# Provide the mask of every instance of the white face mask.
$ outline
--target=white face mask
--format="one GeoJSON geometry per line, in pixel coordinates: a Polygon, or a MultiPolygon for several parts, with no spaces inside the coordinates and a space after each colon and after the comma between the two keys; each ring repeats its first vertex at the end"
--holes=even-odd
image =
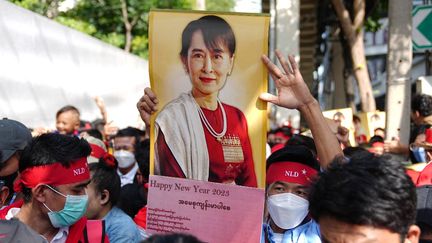
{"type": "Polygon", "coordinates": [[[279,227],[283,229],[291,229],[297,227],[304,219],[308,214],[308,210],[309,204],[308,200],[294,194],[290,193],[283,193],[281,194],[276,194],[268,197],[267,202],[267,208],[273,222],[279,227]]]}
{"type": "Polygon", "coordinates": [[[131,165],[135,163],[135,156],[132,152],[123,150],[119,150],[121,151],[115,151],[114,153],[114,157],[117,159],[119,168],[127,168],[131,166],[131,165]]]}

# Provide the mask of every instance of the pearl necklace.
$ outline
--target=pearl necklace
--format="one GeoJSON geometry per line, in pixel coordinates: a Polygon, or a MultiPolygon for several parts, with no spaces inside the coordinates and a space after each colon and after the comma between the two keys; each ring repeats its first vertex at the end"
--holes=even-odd
{"type": "Polygon", "coordinates": [[[203,112],[201,108],[197,103],[195,100],[195,102],[197,110],[199,114],[201,120],[204,124],[207,129],[212,136],[216,138],[216,140],[220,142],[225,134],[227,129],[227,120],[225,111],[223,106],[219,99],[217,99],[217,102],[218,104],[221,108],[223,120],[223,127],[221,132],[219,133],[216,132],[208,121],[203,112]]]}

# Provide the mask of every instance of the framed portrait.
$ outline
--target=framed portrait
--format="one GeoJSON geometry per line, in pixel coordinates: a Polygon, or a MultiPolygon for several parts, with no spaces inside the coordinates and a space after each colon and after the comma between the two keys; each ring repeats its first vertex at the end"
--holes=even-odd
{"type": "Polygon", "coordinates": [[[265,140],[267,125],[267,113],[266,104],[258,99],[259,94],[267,91],[268,74],[260,59],[261,55],[268,53],[269,15],[258,14],[222,13],[194,11],[151,10],[149,17],[149,67],[151,87],[159,99],[158,110],[151,120],[151,174],[263,188],[265,184],[265,140]]]}
{"type": "Polygon", "coordinates": [[[351,108],[343,108],[341,109],[336,109],[323,111],[323,116],[329,119],[334,121],[334,123],[338,126],[342,126],[348,129],[349,131],[349,140],[352,145],[356,144],[355,141],[354,134],[353,117],[353,113],[351,108]]]}
{"type": "Polygon", "coordinates": [[[385,127],[386,112],[382,111],[376,111],[374,112],[367,112],[357,113],[356,115],[361,119],[362,123],[362,127],[366,133],[368,140],[373,136],[375,135],[375,130],[379,128],[380,129],[385,130],[386,126],[385,127]]]}

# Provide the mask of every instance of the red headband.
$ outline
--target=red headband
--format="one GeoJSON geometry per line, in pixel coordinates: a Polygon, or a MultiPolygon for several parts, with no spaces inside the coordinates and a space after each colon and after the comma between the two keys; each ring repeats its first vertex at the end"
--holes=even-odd
{"type": "Polygon", "coordinates": [[[103,157],[107,152],[101,147],[95,144],[90,143],[90,144],[92,151],[90,155],[91,156],[92,156],[98,159],[103,157]]]}
{"type": "Polygon", "coordinates": [[[383,147],[384,145],[384,143],[382,142],[374,142],[372,145],[372,147],[383,147]]]}
{"type": "Polygon", "coordinates": [[[318,172],[314,169],[306,165],[297,162],[284,161],[280,162],[276,162],[270,165],[267,171],[266,176],[266,184],[269,185],[277,181],[282,181],[291,183],[295,183],[303,185],[309,185],[312,181],[312,179],[316,176],[318,172]]]}
{"type": "Polygon", "coordinates": [[[55,163],[47,165],[36,166],[26,169],[20,174],[20,178],[21,182],[25,187],[29,188],[33,188],[40,184],[46,184],[54,186],[81,182],[90,179],[89,170],[86,157],[84,157],[72,162],[68,168],[64,167],[61,163],[55,163]]]}
{"type": "Polygon", "coordinates": [[[277,132],[276,131],[275,136],[281,137],[287,139],[291,138],[290,137],[284,133],[282,132],[277,132]]]}

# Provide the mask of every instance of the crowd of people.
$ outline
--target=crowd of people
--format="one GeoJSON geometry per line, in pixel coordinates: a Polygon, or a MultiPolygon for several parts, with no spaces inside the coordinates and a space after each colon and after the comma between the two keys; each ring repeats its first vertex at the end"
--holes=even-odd
{"type": "MultiPolygon", "coordinates": [[[[275,82],[278,92],[276,96],[266,93],[260,95],[260,99],[285,108],[299,110],[314,138],[299,134],[289,127],[282,127],[268,133],[268,144],[271,148],[266,163],[266,209],[263,213],[262,242],[432,242],[432,165],[428,164],[432,159],[432,97],[427,95],[415,95],[412,101],[412,127],[410,144],[401,144],[398,140],[388,141],[380,129],[367,142],[364,137],[358,139],[360,146],[352,146],[346,141],[347,131],[341,126],[335,132],[330,128],[316,100],[309,91],[292,56],[286,58],[279,52],[275,52],[282,68],[279,68],[264,55],[262,60],[275,82]],[[406,168],[387,153],[402,154],[415,165],[406,168]]],[[[79,110],[71,105],[63,106],[56,114],[56,130],[36,129],[32,131],[20,122],[10,119],[0,119],[0,241],[17,242],[202,242],[193,236],[181,234],[165,235],[150,235],[146,230],[146,208],[150,164],[149,160],[150,142],[146,131],[130,127],[112,131],[106,121],[106,111],[101,100],[97,100],[103,118],[92,123],[82,123],[79,110]]],[[[147,87],[136,105],[141,116],[148,129],[150,125],[150,118],[158,108],[157,96],[147,87]]],[[[247,186],[257,186],[255,182],[247,186]]]]}

